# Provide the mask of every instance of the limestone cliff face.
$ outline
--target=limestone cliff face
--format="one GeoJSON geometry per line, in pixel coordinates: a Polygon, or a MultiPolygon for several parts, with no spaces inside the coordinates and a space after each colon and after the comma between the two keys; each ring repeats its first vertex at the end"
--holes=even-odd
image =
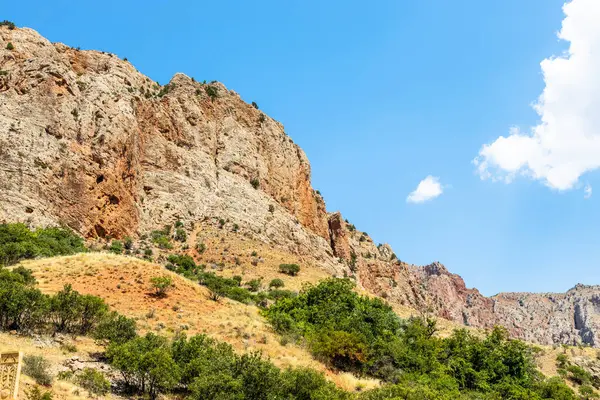
{"type": "Polygon", "coordinates": [[[399,261],[389,245],[375,245],[370,238],[343,219],[340,213],[328,214],[322,197],[310,186],[310,165],[303,151],[285,134],[283,126],[240,99],[239,95],[218,83],[202,84],[182,74],[175,75],[169,84],[162,87],[137,71],[131,64],[110,54],[93,51],[82,51],[50,42],[32,30],[0,28],[0,222],[26,222],[32,225],[66,224],[89,239],[140,235],[181,219],[188,227],[200,222],[217,224],[221,218],[239,226],[239,234],[277,247],[322,266],[332,276],[352,276],[363,289],[390,302],[429,312],[460,323],[479,327],[506,326],[515,336],[540,343],[588,343],[600,346],[600,288],[579,286],[564,294],[501,294],[490,299],[467,287],[461,277],[450,273],[439,263],[418,267],[399,261]],[[15,49],[5,49],[9,41],[15,49]]]}
{"type": "Polygon", "coordinates": [[[0,221],[29,221],[32,225],[66,224],[88,238],[134,236],[178,219],[186,222],[226,218],[243,226],[248,233],[298,252],[316,255],[331,264],[327,215],[323,199],[311,188],[309,163],[303,151],[285,134],[283,126],[241,100],[239,96],[218,83],[202,84],[178,73],[168,85],[161,87],[137,71],[131,64],[112,55],[94,51],[80,51],[61,44],[53,44],[30,29],[9,30],[3,26],[0,30],[0,152],[0,221]],[[14,51],[5,49],[8,42],[14,43],[14,51]]]}

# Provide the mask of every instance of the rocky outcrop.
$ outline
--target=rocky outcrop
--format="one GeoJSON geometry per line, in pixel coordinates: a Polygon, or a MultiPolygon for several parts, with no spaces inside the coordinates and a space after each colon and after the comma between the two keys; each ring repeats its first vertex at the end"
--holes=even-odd
{"type": "Polygon", "coordinates": [[[285,133],[282,125],[240,99],[239,95],[218,83],[202,84],[182,74],[176,74],[168,85],[160,86],[139,72],[129,63],[111,54],[94,51],[82,51],[50,42],[31,29],[0,28],[0,221],[26,221],[33,225],[66,224],[88,238],[135,236],[179,220],[191,224],[197,221],[225,218],[238,224],[244,233],[295,252],[315,256],[328,267],[335,266],[329,242],[328,219],[323,198],[310,185],[310,166],[304,153],[285,133]],[[14,50],[5,49],[8,42],[14,43],[14,50]]]}
{"type": "Polygon", "coordinates": [[[460,276],[451,273],[440,263],[419,267],[399,261],[389,245],[375,245],[369,236],[343,219],[341,213],[327,214],[323,197],[310,186],[311,167],[304,153],[286,134],[282,125],[247,103],[220,83],[201,83],[179,73],[164,87],[138,72],[130,63],[107,53],[80,50],[50,42],[32,30],[0,28],[0,222],[26,222],[33,226],[63,223],[90,239],[141,235],[179,220],[187,227],[226,220],[239,227],[239,234],[281,248],[319,265],[332,275],[353,277],[362,288],[393,303],[423,310],[463,324],[478,327],[506,326],[515,336],[540,343],[585,343],[600,346],[600,288],[579,286],[564,294],[528,294],[508,293],[486,298],[475,289],[468,289],[460,276]],[[15,49],[5,49],[9,41],[15,49]]]}

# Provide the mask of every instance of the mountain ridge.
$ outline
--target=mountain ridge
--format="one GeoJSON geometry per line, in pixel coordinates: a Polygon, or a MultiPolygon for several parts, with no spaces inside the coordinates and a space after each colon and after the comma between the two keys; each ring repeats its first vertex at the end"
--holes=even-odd
{"type": "Polygon", "coordinates": [[[420,267],[399,261],[389,245],[376,246],[370,237],[346,221],[340,213],[327,212],[323,197],[310,185],[310,162],[300,147],[286,134],[283,125],[241,99],[239,95],[218,82],[202,83],[179,72],[163,87],[139,72],[128,62],[108,53],[74,49],[60,43],[53,44],[30,28],[0,29],[0,189],[0,222],[25,222],[31,225],[65,224],[93,242],[128,236],[140,237],[178,220],[190,226],[230,227],[239,235],[261,241],[315,263],[332,276],[350,276],[367,292],[384,298],[390,303],[411,307],[466,325],[487,328],[502,324],[516,337],[539,343],[600,344],[600,286],[577,285],[564,294],[501,293],[487,298],[474,288],[467,288],[463,279],[436,262],[420,267]],[[7,42],[13,43],[14,49],[6,49],[7,42]]]}

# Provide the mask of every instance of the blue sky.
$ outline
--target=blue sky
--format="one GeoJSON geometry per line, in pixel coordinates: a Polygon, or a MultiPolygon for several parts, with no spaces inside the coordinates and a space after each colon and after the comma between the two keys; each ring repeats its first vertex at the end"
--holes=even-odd
{"type": "MultiPolygon", "coordinates": [[[[323,193],[330,211],[338,210],[361,230],[367,231],[376,242],[389,242],[402,260],[420,265],[438,260],[488,296],[503,291],[565,291],[577,283],[600,284],[600,269],[597,264],[600,254],[600,209],[594,196],[585,200],[582,185],[598,182],[597,172],[586,172],[569,190],[558,190],[543,180],[518,176],[510,183],[481,178],[473,161],[483,146],[507,135],[513,125],[527,131],[541,119],[531,107],[545,87],[540,61],[568,50],[568,43],[557,38],[564,17],[562,0],[506,0],[493,2],[476,0],[371,1],[230,1],[208,2],[186,1],[122,1],[86,2],[21,0],[4,9],[2,17],[33,28],[51,40],[86,49],[107,50],[129,59],[140,71],[165,84],[175,72],[182,72],[199,80],[218,80],[250,102],[255,100],[265,112],[285,125],[287,133],[306,151],[313,167],[313,185],[323,193]],[[428,174],[440,179],[443,195],[421,204],[407,203],[406,198],[428,174]]],[[[487,156],[491,165],[503,156],[494,145],[487,156]]]]}

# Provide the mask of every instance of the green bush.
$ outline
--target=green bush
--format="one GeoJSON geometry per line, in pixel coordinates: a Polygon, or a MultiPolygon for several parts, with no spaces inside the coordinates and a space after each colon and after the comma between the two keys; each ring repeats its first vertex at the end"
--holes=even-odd
{"type": "Polygon", "coordinates": [[[579,387],[579,392],[585,400],[592,399],[596,399],[600,397],[595,391],[593,387],[589,385],[583,385],[579,387]]]}
{"type": "Polygon", "coordinates": [[[187,255],[168,255],[167,261],[179,267],[184,271],[189,271],[196,270],[197,266],[194,260],[191,256],[187,255]]]}
{"type": "Polygon", "coordinates": [[[49,315],[54,327],[55,332],[88,334],[92,331],[108,311],[108,307],[101,298],[88,295],[81,295],[76,291],[72,289],[71,285],[65,285],[63,289],[50,298],[49,305],[50,311],[49,315]]]}
{"type": "Polygon", "coordinates": [[[171,249],[172,247],[172,243],[171,245],[169,237],[170,233],[170,230],[164,229],[166,230],[158,230],[152,231],[151,235],[151,239],[153,243],[162,249],[171,249]]]}
{"type": "Polygon", "coordinates": [[[272,280],[271,281],[269,284],[269,288],[281,288],[285,286],[283,280],[278,278],[276,278],[272,280]]]}
{"type": "Polygon", "coordinates": [[[107,341],[110,343],[124,343],[136,337],[136,324],[135,320],[122,316],[115,312],[111,312],[100,321],[93,334],[94,338],[107,341]]]}
{"type": "Polygon", "coordinates": [[[123,344],[111,344],[107,350],[107,356],[112,365],[120,371],[125,382],[129,387],[140,393],[146,394],[152,399],[156,399],[160,393],[166,392],[173,388],[179,381],[181,376],[179,367],[174,361],[171,353],[171,349],[165,338],[149,333],[145,336],[136,338],[123,344]]]}
{"type": "Polygon", "coordinates": [[[121,241],[117,240],[113,240],[109,249],[109,251],[115,254],[122,254],[123,252],[123,244],[121,241]]]}
{"type": "Polygon", "coordinates": [[[218,96],[218,91],[216,87],[210,85],[206,85],[208,86],[205,86],[205,91],[206,93],[211,99],[213,102],[218,96]]]}
{"type": "Polygon", "coordinates": [[[259,107],[257,103],[253,101],[251,104],[252,104],[252,105],[255,109],[259,109],[259,107]]]}
{"type": "Polygon", "coordinates": [[[254,178],[250,180],[250,183],[254,189],[258,189],[260,185],[260,182],[258,178],[254,178]]]}
{"type": "Polygon", "coordinates": [[[7,26],[9,30],[14,30],[16,26],[15,25],[12,21],[5,20],[0,22],[0,26],[7,26]]]}
{"type": "Polygon", "coordinates": [[[11,42],[9,42],[6,47],[6,49],[11,51],[14,50],[15,47],[14,46],[11,42]]]}
{"type": "Polygon", "coordinates": [[[34,379],[37,384],[45,386],[49,386],[52,384],[53,378],[50,373],[51,363],[42,356],[29,355],[23,356],[23,364],[22,371],[25,375],[29,376],[34,379]]]}
{"type": "Polygon", "coordinates": [[[296,276],[299,272],[300,270],[300,266],[296,264],[280,264],[279,268],[279,272],[292,276],[296,276]]]}
{"type": "Polygon", "coordinates": [[[185,230],[181,228],[177,228],[175,234],[174,239],[180,242],[185,242],[187,239],[187,235],[185,230]]]}
{"type": "Polygon", "coordinates": [[[81,334],[85,335],[94,331],[107,318],[108,306],[101,298],[89,295],[82,295],[72,289],[71,285],[67,285],[60,291],[52,296],[43,295],[35,286],[35,280],[31,275],[31,271],[18,267],[11,272],[0,268],[0,330],[14,330],[26,333],[43,332],[81,334]]]}
{"type": "Polygon", "coordinates": [[[34,386],[32,389],[27,392],[26,391],[26,396],[27,400],[52,400],[53,398],[52,392],[47,391],[43,392],[42,391],[38,386],[34,386]]]}
{"type": "Polygon", "coordinates": [[[573,382],[579,385],[585,385],[589,384],[592,380],[592,375],[587,371],[580,367],[576,365],[568,365],[566,368],[567,374],[568,372],[567,378],[573,382]]]}
{"type": "Polygon", "coordinates": [[[167,85],[163,86],[157,94],[157,97],[162,97],[167,94],[175,88],[175,85],[173,84],[165,84],[167,85]]]}
{"type": "Polygon", "coordinates": [[[124,248],[127,250],[132,250],[133,246],[133,241],[131,237],[126,237],[124,240],[124,248]]]}
{"type": "Polygon", "coordinates": [[[262,283],[263,282],[259,279],[255,279],[248,281],[246,284],[250,290],[250,291],[254,292],[258,292],[260,290],[262,283]]]}
{"type": "Polygon", "coordinates": [[[226,278],[220,277],[211,272],[200,272],[198,275],[198,280],[200,284],[206,286],[210,292],[210,298],[215,301],[217,301],[222,297],[227,297],[246,304],[257,301],[257,297],[247,289],[239,287],[241,278],[226,278]]]}
{"type": "Polygon", "coordinates": [[[102,372],[89,368],[85,368],[76,378],[76,382],[83,388],[87,390],[91,395],[102,396],[106,395],[110,391],[111,385],[102,372]]]}
{"type": "Polygon", "coordinates": [[[167,275],[163,275],[165,276],[155,277],[151,278],[152,287],[155,291],[155,295],[158,297],[164,297],[170,289],[174,287],[174,285],[171,277],[167,275]]]}
{"type": "Polygon", "coordinates": [[[30,259],[38,257],[49,257],[61,255],[68,255],[86,251],[82,238],[76,235],[71,231],[61,228],[42,228],[32,231],[23,224],[18,223],[16,224],[0,224],[0,266],[5,265],[12,265],[24,259],[30,259]]]}

